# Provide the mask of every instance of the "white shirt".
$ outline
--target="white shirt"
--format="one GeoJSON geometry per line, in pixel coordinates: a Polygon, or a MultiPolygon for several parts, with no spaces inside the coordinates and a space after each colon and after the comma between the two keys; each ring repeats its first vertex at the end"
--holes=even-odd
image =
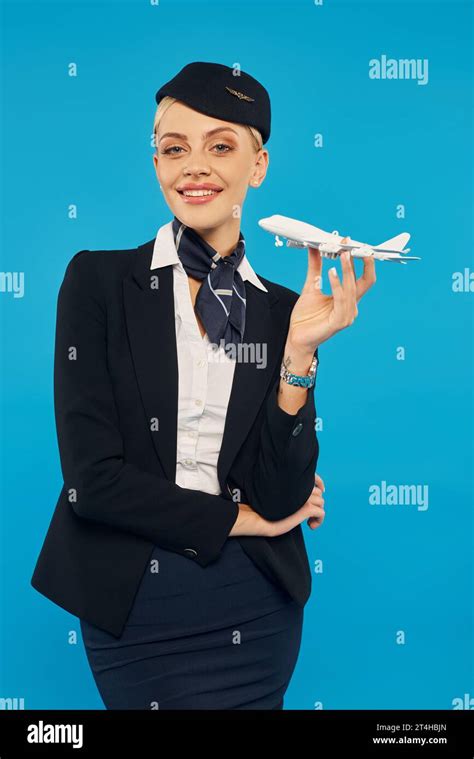
{"type": "MultiPolygon", "coordinates": [[[[222,346],[212,346],[207,335],[201,336],[192,303],[187,274],[178,256],[173,236],[172,221],[158,229],[151,262],[151,270],[173,263],[173,280],[179,385],[178,400],[176,485],[218,495],[221,491],[217,475],[217,462],[221,446],[228,404],[232,387],[236,360],[228,356],[222,346]]],[[[245,253],[237,269],[242,277],[267,293],[267,289],[256,275],[245,253]]]]}

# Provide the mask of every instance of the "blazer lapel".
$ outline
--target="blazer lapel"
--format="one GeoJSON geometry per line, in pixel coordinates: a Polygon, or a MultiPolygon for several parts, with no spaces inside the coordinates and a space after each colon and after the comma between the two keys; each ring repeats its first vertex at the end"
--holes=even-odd
{"type": "Polygon", "coordinates": [[[254,361],[237,360],[225,424],[222,443],[217,465],[218,477],[222,492],[226,492],[226,480],[234,459],[252,426],[263,402],[286,338],[285,313],[274,306],[279,302],[276,295],[270,291],[264,292],[246,280],[246,319],[243,344],[250,347],[250,352],[260,346],[266,351],[266,366],[259,368],[259,364],[254,361]]]}
{"type": "Polygon", "coordinates": [[[154,239],[138,247],[136,263],[131,273],[123,281],[123,295],[128,336],[137,379],[153,443],[166,477],[174,483],[176,474],[177,422],[178,396],[178,371],[175,326],[175,316],[172,265],[150,270],[154,239]]]}
{"type": "MultiPolygon", "coordinates": [[[[172,264],[154,269],[150,269],[155,239],[137,247],[137,260],[131,272],[123,281],[124,307],[130,346],[138,382],[154,447],[166,477],[174,483],[176,475],[177,420],[178,404],[178,373],[172,264]]],[[[231,466],[259,411],[284,346],[289,315],[285,309],[274,308],[279,301],[272,290],[264,292],[246,280],[246,321],[243,343],[250,347],[250,357],[258,344],[265,351],[266,365],[261,367],[254,361],[237,360],[217,467],[218,478],[222,492],[226,493],[226,480],[231,466]]],[[[164,244],[169,244],[169,236],[164,238],[164,244]]]]}

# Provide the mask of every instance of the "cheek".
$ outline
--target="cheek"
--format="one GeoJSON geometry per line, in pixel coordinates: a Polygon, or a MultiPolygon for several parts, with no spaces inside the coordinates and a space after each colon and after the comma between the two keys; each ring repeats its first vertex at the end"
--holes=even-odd
{"type": "Polygon", "coordinates": [[[232,167],[227,165],[225,172],[221,172],[220,175],[233,195],[241,196],[245,192],[248,185],[248,180],[249,178],[246,171],[242,169],[242,166],[238,164],[232,167]]]}
{"type": "Polygon", "coordinates": [[[211,169],[215,171],[217,177],[219,175],[229,188],[240,191],[247,186],[249,178],[251,175],[251,163],[248,156],[239,151],[214,162],[211,169]]]}
{"type": "Polygon", "coordinates": [[[173,162],[167,161],[160,158],[157,163],[157,176],[164,189],[168,186],[176,184],[179,172],[176,166],[173,166],[173,162]]]}
{"type": "Polygon", "coordinates": [[[235,182],[234,186],[233,195],[239,202],[243,202],[245,198],[248,188],[248,181],[247,177],[241,177],[235,182]]]}
{"type": "Polygon", "coordinates": [[[162,166],[158,166],[157,172],[157,176],[161,185],[165,190],[170,183],[170,173],[162,166]]]}

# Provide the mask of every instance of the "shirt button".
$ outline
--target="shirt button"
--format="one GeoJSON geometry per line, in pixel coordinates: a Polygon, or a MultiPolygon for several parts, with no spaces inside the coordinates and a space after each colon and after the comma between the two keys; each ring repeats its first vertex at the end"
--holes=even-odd
{"type": "Polygon", "coordinates": [[[199,367],[203,367],[207,364],[206,363],[205,359],[200,359],[197,363],[197,364],[199,367]]]}
{"type": "Polygon", "coordinates": [[[202,400],[198,399],[195,400],[195,405],[200,406],[202,406],[202,400]]]}
{"type": "Polygon", "coordinates": [[[191,459],[184,459],[183,463],[187,466],[191,466],[195,465],[195,461],[191,459]]]}
{"type": "Polygon", "coordinates": [[[292,432],[292,435],[295,437],[300,434],[301,431],[303,427],[303,425],[300,421],[294,428],[292,432]]]}

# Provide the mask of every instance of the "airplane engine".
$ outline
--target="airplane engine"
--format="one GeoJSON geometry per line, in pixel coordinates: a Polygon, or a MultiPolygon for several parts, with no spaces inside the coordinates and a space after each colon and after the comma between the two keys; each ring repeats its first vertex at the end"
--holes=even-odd
{"type": "Polygon", "coordinates": [[[339,245],[335,243],[326,242],[319,245],[319,249],[322,256],[333,259],[337,257],[341,250],[339,245]]]}

